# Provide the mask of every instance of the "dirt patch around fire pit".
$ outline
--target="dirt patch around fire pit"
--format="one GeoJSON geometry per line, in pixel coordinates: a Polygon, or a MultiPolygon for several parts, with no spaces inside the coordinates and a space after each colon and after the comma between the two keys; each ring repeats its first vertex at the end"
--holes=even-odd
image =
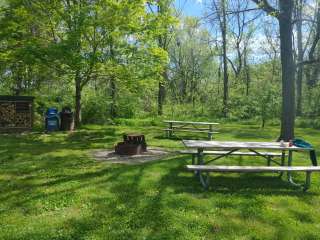
{"type": "Polygon", "coordinates": [[[91,153],[96,160],[101,161],[107,161],[111,163],[133,164],[139,164],[148,162],[155,161],[166,158],[166,157],[171,156],[175,154],[174,152],[170,152],[160,148],[148,148],[148,151],[138,155],[129,156],[123,155],[119,155],[114,152],[114,150],[97,150],[91,153]]]}

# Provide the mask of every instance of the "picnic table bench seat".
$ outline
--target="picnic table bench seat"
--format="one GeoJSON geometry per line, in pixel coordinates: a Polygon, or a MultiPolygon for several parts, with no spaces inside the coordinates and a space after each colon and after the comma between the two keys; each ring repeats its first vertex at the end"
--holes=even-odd
{"type": "Polygon", "coordinates": [[[178,131],[183,132],[191,132],[198,133],[196,132],[202,133],[204,132],[210,134],[216,134],[220,132],[215,131],[210,131],[208,132],[207,128],[206,130],[204,129],[185,128],[182,129],[176,128],[173,129],[163,129],[163,131],[174,132],[178,131]]]}
{"type": "Polygon", "coordinates": [[[318,166],[261,166],[233,166],[201,165],[187,165],[186,168],[189,171],[197,171],[200,177],[200,181],[204,188],[208,189],[209,181],[209,172],[234,173],[266,173],[271,172],[269,173],[278,172],[306,172],[306,178],[305,183],[303,186],[303,190],[305,191],[309,189],[311,181],[311,172],[320,172],[320,167],[318,166]],[[205,176],[203,172],[207,174],[205,176]]]}
{"type": "Polygon", "coordinates": [[[168,123],[183,124],[193,124],[208,125],[219,125],[219,123],[205,122],[200,122],[190,121],[186,121],[170,120],[165,120],[162,122],[168,123]]]}
{"type": "MultiPolygon", "coordinates": [[[[246,156],[257,156],[257,154],[253,152],[245,152],[235,151],[237,152],[233,152],[229,155],[246,156]]],[[[203,155],[223,155],[228,153],[228,151],[203,151],[203,155]]],[[[282,153],[272,152],[259,152],[260,155],[275,157],[281,157],[282,155],[282,153]]],[[[182,150],[178,152],[181,154],[192,154],[196,155],[197,154],[197,150],[182,150]]]]}

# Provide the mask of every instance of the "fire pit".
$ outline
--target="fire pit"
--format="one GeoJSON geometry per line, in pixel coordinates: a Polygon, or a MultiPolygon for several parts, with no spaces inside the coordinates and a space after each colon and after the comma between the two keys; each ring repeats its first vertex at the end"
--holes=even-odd
{"type": "Polygon", "coordinates": [[[123,142],[118,143],[115,147],[115,153],[121,155],[137,155],[147,151],[147,147],[145,139],[145,136],[142,134],[124,134],[123,137],[123,142]]]}

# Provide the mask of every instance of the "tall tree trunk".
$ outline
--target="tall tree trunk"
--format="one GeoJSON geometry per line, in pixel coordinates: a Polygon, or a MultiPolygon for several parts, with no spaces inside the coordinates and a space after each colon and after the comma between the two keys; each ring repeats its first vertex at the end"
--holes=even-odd
{"type": "Polygon", "coordinates": [[[307,103],[310,107],[312,103],[312,85],[310,84],[311,82],[311,75],[312,67],[311,65],[307,65],[305,68],[305,76],[307,87],[308,92],[307,97],[307,103]]]}
{"type": "Polygon", "coordinates": [[[220,86],[222,71],[222,62],[220,57],[219,67],[218,72],[218,92],[217,93],[219,97],[220,95],[220,86]]]}
{"type": "Polygon", "coordinates": [[[165,96],[165,86],[164,81],[168,80],[167,79],[167,73],[165,69],[162,75],[163,75],[163,77],[162,81],[159,81],[158,94],[158,114],[160,117],[163,113],[163,107],[165,96]]]}
{"type": "MultiPolygon", "coordinates": [[[[163,108],[165,97],[165,83],[169,81],[168,80],[167,66],[164,66],[164,67],[162,75],[162,79],[159,83],[158,92],[158,114],[160,117],[163,113],[163,108]]],[[[159,15],[163,15],[164,16],[169,12],[171,1],[156,1],[158,2],[157,11],[159,15]]],[[[168,38],[168,33],[165,33],[158,37],[158,46],[162,48],[163,50],[167,51],[170,38],[168,38]]]]}
{"type": "Polygon", "coordinates": [[[226,14],[226,1],[224,0],[221,1],[222,16],[221,31],[222,35],[223,53],[223,64],[224,80],[223,99],[223,113],[224,117],[227,117],[228,111],[228,74],[227,55],[227,40],[226,35],[227,31],[226,14]]]}
{"type": "Polygon", "coordinates": [[[115,81],[112,76],[111,82],[110,80],[111,96],[112,102],[110,108],[110,114],[112,119],[116,118],[117,114],[116,103],[116,96],[117,90],[115,81]]]}
{"type": "Polygon", "coordinates": [[[280,31],[280,41],[281,53],[282,75],[282,105],[281,128],[281,132],[279,138],[287,141],[294,138],[294,132],[295,110],[295,70],[293,56],[292,31],[292,16],[294,1],[282,0],[279,1],[280,9],[279,21],[280,31]]]}
{"type": "MultiPolygon", "coordinates": [[[[298,54],[298,62],[301,63],[303,60],[303,52],[302,33],[302,6],[303,2],[304,1],[300,0],[297,4],[296,10],[298,22],[297,20],[297,36],[298,54]]],[[[297,83],[296,81],[297,87],[297,107],[296,112],[297,116],[301,116],[302,112],[302,90],[303,70],[303,64],[299,64],[298,63],[297,79],[297,83]]]]}
{"type": "Polygon", "coordinates": [[[22,90],[22,75],[21,77],[19,72],[16,79],[16,83],[14,89],[14,94],[15,96],[19,96],[21,94],[22,90]]]}
{"type": "Polygon", "coordinates": [[[82,89],[81,84],[81,80],[79,71],[76,72],[75,81],[75,88],[76,86],[75,93],[75,127],[78,128],[81,124],[81,95],[82,89]]]}
{"type": "Polygon", "coordinates": [[[249,92],[251,80],[250,71],[249,65],[247,63],[247,56],[248,58],[247,53],[248,55],[247,50],[246,48],[244,51],[244,66],[246,81],[246,96],[249,96],[249,92]]]}
{"type": "Polygon", "coordinates": [[[13,68],[13,76],[15,80],[15,83],[12,88],[13,93],[15,96],[19,96],[22,92],[23,86],[23,79],[22,66],[20,66],[19,64],[13,68]]]}
{"type": "MultiPolygon", "coordinates": [[[[111,103],[110,110],[110,114],[112,119],[116,118],[117,114],[117,109],[116,105],[117,97],[117,89],[115,75],[113,74],[111,75],[110,84],[110,93],[112,101],[111,103]]],[[[115,50],[113,42],[114,42],[112,37],[110,41],[110,56],[113,61],[117,62],[115,50]]]]}

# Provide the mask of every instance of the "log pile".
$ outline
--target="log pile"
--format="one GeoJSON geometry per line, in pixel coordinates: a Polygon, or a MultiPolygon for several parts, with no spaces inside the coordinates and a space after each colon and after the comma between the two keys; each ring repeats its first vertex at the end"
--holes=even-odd
{"type": "Polygon", "coordinates": [[[14,103],[0,103],[0,127],[9,127],[26,128],[30,128],[32,125],[31,113],[29,107],[29,105],[24,104],[23,108],[22,109],[18,102],[18,104],[14,103]]]}
{"type": "Polygon", "coordinates": [[[15,104],[13,103],[0,103],[0,126],[14,126],[15,124],[15,104]]]}
{"type": "Polygon", "coordinates": [[[28,96],[16,96],[0,95],[0,133],[7,132],[19,132],[23,131],[32,130],[33,122],[33,105],[34,97],[28,96]]]}
{"type": "Polygon", "coordinates": [[[20,113],[16,113],[15,124],[16,127],[27,128],[31,127],[31,124],[30,113],[24,112],[20,113]]]}

